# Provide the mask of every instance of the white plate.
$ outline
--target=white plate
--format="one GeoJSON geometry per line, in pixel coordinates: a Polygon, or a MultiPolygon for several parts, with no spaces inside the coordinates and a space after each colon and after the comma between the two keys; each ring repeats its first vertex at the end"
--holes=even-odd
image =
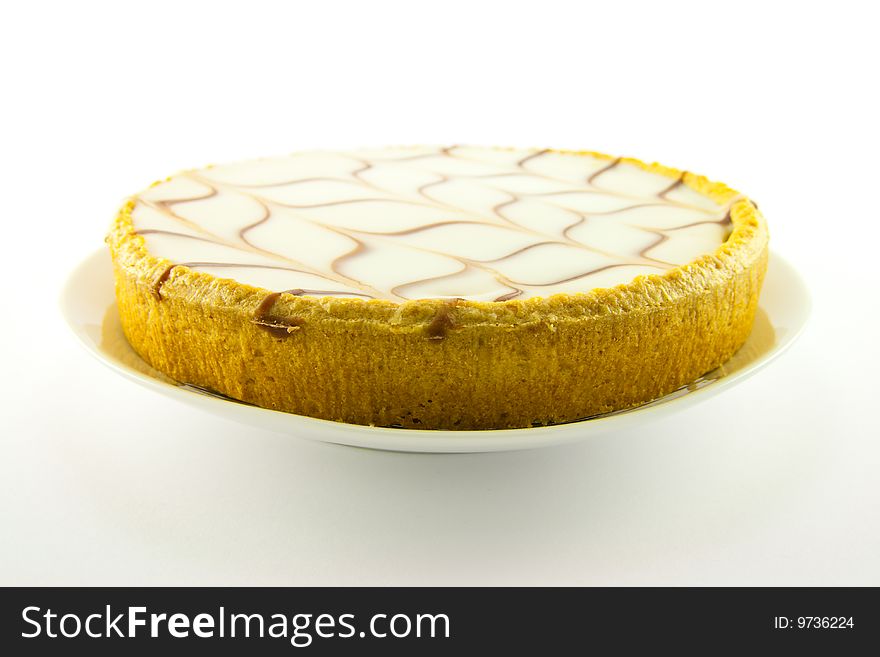
{"type": "Polygon", "coordinates": [[[115,302],[111,261],[106,249],[101,249],[84,260],[71,275],[62,293],[61,308],[67,322],[89,352],[118,373],[146,387],[189,404],[245,424],[309,439],[375,449],[420,452],[482,452],[536,448],[581,440],[602,433],[644,423],[683,409],[723,390],[753,374],[777,357],[792,344],[804,326],[810,311],[809,293],[797,272],[780,256],[772,254],[754,328],[748,341],[729,362],[690,385],[659,399],[636,408],[559,425],[507,430],[475,431],[418,430],[372,427],[334,422],[259,408],[175,382],[149,366],[133,351],[123,336],[115,302]]]}

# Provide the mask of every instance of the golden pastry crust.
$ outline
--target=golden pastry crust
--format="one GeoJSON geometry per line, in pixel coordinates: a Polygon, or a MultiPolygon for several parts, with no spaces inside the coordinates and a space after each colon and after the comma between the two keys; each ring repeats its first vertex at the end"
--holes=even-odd
{"type": "MultiPolygon", "coordinates": [[[[668,167],[623,157],[622,161],[671,178],[723,205],[730,203],[731,235],[716,251],[659,275],[640,276],[626,284],[579,293],[505,301],[421,300],[403,302],[278,294],[200,272],[152,256],[131,223],[132,200],[121,209],[107,238],[114,264],[117,300],[123,329],[131,345],[149,364],[176,380],[206,388],[263,407],[349,423],[429,429],[492,429],[564,422],[637,405],[673,391],[727,361],[745,341],[751,329],[768,260],[768,233],[764,218],[753,203],[726,185],[668,167]]],[[[556,151],[614,160],[611,156],[592,152],[556,151]]]]}

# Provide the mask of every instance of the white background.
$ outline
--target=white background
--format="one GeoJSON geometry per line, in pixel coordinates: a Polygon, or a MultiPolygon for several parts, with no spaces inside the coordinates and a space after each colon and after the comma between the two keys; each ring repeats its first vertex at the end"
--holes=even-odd
{"type": "Polygon", "coordinates": [[[0,21],[3,247],[0,400],[0,584],[869,584],[880,585],[880,432],[877,427],[878,115],[876,22],[868,14],[869,3],[643,3],[335,2],[251,2],[7,3],[0,21]],[[518,453],[454,456],[394,454],[326,445],[239,426],[179,404],[123,380],[79,349],[56,309],[62,282],[77,262],[96,249],[124,196],[184,167],[312,148],[387,144],[460,143],[595,149],[656,160],[721,179],[758,200],[770,224],[773,248],[796,265],[810,284],[815,306],[811,324],[795,348],[761,374],[695,408],[650,425],[572,446],[518,453]]]}

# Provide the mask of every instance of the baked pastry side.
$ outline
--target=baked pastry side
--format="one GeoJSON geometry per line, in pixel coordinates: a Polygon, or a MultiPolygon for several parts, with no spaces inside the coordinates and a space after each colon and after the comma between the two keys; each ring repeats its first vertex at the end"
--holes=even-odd
{"type": "Polygon", "coordinates": [[[317,298],[273,293],[152,257],[131,223],[132,201],[122,208],[107,239],[113,258],[120,318],[128,341],[147,362],[170,377],[267,408],[351,423],[436,429],[513,428],[568,421],[637,405],[668,393],[722,364],[742,345],[750,332],[767,264],[767,227],[757,207],[732,189],[699,176],[626,158],[625,162],[678,181],[730,209],[731,235],[715,252],[658,275],[640,276],[630,283],[582,293],[508,301],[422,300],[402,302],[331,297],[317,298]]]}

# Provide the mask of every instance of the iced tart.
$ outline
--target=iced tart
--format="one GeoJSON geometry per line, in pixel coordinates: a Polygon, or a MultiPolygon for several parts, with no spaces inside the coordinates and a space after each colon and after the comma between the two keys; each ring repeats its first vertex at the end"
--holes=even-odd
{"type": "Polygon", "coordinates": [[[493,429],[565,422],[637,405],[675,390],[722,364],[743,344],[751,328],[767,263],[767,228],[756,204],[726,186],[674,168],[596,153],[452,146],[305,152],[183,172],[159,182],[127,201],[107,237],[114,263],[118,307],[127,340],[147,362],[173,379],[267,408],[349,423],[428,429],[493,429]]]}

